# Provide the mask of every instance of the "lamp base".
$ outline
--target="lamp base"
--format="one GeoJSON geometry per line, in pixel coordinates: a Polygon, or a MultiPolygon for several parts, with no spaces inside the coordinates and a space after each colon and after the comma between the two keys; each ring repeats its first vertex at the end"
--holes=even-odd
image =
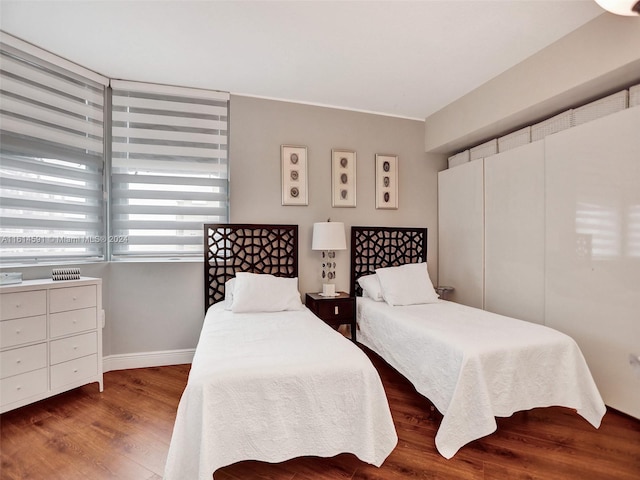
{"type": "Polygon", "coordinates": [[[325,297],[335,297],[340,295],[335,291],[335,285],[333,284],[323,284],[323,291],[318,294],[325,297]]]}

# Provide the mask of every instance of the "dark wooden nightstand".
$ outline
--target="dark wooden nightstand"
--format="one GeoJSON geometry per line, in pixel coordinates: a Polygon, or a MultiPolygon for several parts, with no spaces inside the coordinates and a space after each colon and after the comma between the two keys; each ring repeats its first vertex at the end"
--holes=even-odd
{"type": "Polygon", "coordinates": [[[340,295],[333,297],[325,297],[316,293],[307,293],[305,303],[308,308],[317,316],[328,324],[335,327],[345,324],[350,325],[351,331],[351,338],[354,343],[356,342],[356,302],[355,297],[350,296],[344,292],[336,292],[340,295]]]}

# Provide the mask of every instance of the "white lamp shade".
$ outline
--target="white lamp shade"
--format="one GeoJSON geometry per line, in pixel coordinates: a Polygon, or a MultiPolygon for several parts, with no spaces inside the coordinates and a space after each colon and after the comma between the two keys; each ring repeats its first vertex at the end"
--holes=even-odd
{"type": "Polygon", "coordinates": [[[312,250],[346,250],[346,245],[345,228],[343,222],[319,222],[314,224],[313,229],[312,250]]]}
{"type": "Polygon", "coordinates": [[[619,15],[629,16],[640,15],[639,11],[638,0],[595,0],[602,8],[612,13],[619,15]]]}

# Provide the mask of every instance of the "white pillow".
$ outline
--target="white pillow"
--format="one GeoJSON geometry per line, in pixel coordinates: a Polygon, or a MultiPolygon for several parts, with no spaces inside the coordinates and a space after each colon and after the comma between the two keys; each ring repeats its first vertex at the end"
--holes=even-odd
{"type": "Polygon", "coordinates": [[[244,312],[270,312],[290,310],[299,310],[303,308],[297,286],[298,278],[287,278],[264,274],[256,274],[241,272],[236,274],[236,279],[233,291],[233,299],[230,310],[237,313],[244,312]]]}
{"type": "Polygon", "coordinates": [[[381,285],[379,280],[376,274],[372,274],[360,277],[357,281],[360,286],[363,290],[363,295],[372,299],[376,301],[384,301],[381,285]]]}
{"type": "Polygon", "coordinates": [[[233,295],[235,284],[235,277],[230,279],[225,282],[225,287],[224,310],[231,310],[233,299],[233,295]]]}
{"type": "Polygon", "coordinates": [[[376,273],[381,285],[384,300],[391,306],[433,303],[437,302],[438,298],[428,274],[427,267],[427,262],[420,263],[408,264],[397,267],[392,267],[376,269],[376,273]]]}

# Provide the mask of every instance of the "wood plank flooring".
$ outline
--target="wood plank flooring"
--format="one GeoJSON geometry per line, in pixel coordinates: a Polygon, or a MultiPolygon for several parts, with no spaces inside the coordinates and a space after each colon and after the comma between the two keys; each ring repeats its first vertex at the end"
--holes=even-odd
{"type": "MultiPolygon", "coordinates": [[[[399,438],[398,445],[380,469],[364,463],[351,454],[342,454],[332,458],[303,457],[276,464],[251,461],[242,462],[217,470],[213,478],[218,480],[333,480],[460,479],[510,480],[555,479],[598,479],[637,480],[640,476],[640,421],[609,409],[598,431],[572,410],[556,407],[520,412],[508,418],[498,419],[498,430],[494,434],[466,445],[449,461],[435,451],[434,438],[442,416],[407,381],[374,354],[367,352],[380,372],[388,397],[399,438]]],[[[161,480],[178,403],[186,382],[189,364],[108,372],[105,376],[105,391],[99,394],[97,384],[89,385],[5,414],[0,417],[0,480],[65,480],[86,479],[161,480]]]]}

